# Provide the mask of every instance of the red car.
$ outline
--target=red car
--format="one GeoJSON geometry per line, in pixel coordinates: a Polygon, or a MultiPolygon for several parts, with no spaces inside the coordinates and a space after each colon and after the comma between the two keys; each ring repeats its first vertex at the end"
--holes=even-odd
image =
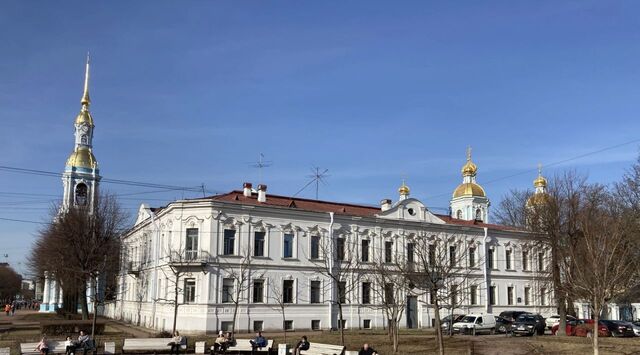
{"type": "MultiPolygon", "coordinates": [[[[576,326],[574,333],[575,336],[587,337],[592,333],[594,326],[594,320],[590,319],[578,320],[582,323],[576,326]]],[[[610,332],[606,324],[605,324],[600,321],[598,323],[598,335],[601,337],[606,337],[610,336],[610,332]]]]}
{"type": "MultiPolygon", "coordinates": [[[[566,328],[565,328],[567,337],[568,336],[574,336],[576,327],[579,320],[573,320],[571,321],[567,320],[566,324],[566,328]]],[[[557,335],[557,333],[559,329],[559,323],[557,323],[552,326],[551,331],[552,335],[557,335]]]]}

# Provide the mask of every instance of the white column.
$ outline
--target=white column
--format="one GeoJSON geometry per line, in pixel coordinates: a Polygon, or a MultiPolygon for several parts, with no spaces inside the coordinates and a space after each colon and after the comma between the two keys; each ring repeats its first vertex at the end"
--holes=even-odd
{"type": "Polygon", "coordinates": [[[58,308],[63,308],[63,291],[61,285],[59,285],[58,290],[59,297],[58,298],[58,308]]]}
{"type": "Polygon", "coordinates": [[[43,295],[43,299],[40,308],[40,312],[44,312],[48,311],[49,295],[50,280],[49,279],[48,273],[46,270],[44,273],[44,280],[43,295]]]}
{"type": "Polygon", "coordinates": [[[49,295],[49,309],[50,311],[54,311],[57,307],[58,291],[58,283],[56,279],[52,278],[50,282],[50,287],[51,287],[49,295]]]}

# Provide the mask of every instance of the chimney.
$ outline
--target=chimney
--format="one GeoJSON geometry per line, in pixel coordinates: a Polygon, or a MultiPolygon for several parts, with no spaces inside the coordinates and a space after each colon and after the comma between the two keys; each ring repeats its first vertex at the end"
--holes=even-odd
{"type": "Polygon", "coordinates": [[[251,197],[252,193],[252,184],[248,182],[244,182],[246,183],[243,183],[243,195],[246,197],[251,197]]]}
{"type": "Polygon", "coordinates": [[[380,201],[381,207],[381,211],[384,211],[382,212],[389,210],[391,207],[391,203],[392,203],[391,199],[384,199],[380,201]]]}
{"type": "Polygon", "coordinates": [[[267,186],[268,185],[260,184],[258,186],[258,202],[266,202],[266,194],[267,186]]]}

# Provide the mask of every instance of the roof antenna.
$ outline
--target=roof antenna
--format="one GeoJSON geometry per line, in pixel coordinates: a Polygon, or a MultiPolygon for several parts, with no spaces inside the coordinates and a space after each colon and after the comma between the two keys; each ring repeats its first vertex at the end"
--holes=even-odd
{"type": "Polygon", "coordinates": [[[327,173],[330,169],[324,169],[322,172],[320,167],[311,167],[311,174],[306,176],[312,179],[308,183],[297,192],[293,196],[293,197],[297,196],[300,192],[304,191],[309,185],[315,183],[316,187],[316,195],[315,199],[318,200],[319,198],[319,187],[320,183],[326,185],[325,178],[330,177],[327,173]]]}
{"type": "Polygon", "coordinates": [[[272,161],[268,161],[264,160],[265,157],[263,153],[260,153],[258,161],[254,163],[250,163],[251,165],[249,166],[260,169],[259,170],[259,177],[258,182],[260,185],[263,181],[262,182],[262,177],[263,169],[271,166],[273,163],[272,161]]]}

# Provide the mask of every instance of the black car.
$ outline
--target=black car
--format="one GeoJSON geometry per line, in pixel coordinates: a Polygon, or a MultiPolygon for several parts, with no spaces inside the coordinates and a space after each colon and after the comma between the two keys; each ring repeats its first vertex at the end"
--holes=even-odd
{"type": "Polygon", "coordinates": [[[524,314],[530,314],[529,312],[523,311],[502,311],[499,316],[503,318],[507,319],[513,322],[514,321],[521,315],[524,314]]]}
{"type": "Polygon", "coordinates": [[[545,319],[538,314],[533,314],[528,313],[524,314],[521,314],[511,326],[511,330],[512,334],[517,335],[533,335],[535,334],[540,335],[544,335],[545,327],[545,319]]]}
{"type": "Polygon", "coordinates": [[[442,328],[444,332],[449,332],[449,329],[452,324],[454,324],[466,316],[463,314],[454,314],[452,315],[448,315],[441,320],[441,328],[442,328]],[[452,317],[453,318],[453,322],[451,322],[452,317]]]}
{"type": "Polygon", "coordinates": [[[632,327],[624,322],[612,320],[602,320],[601,322],[607,327],[612,337],[634,337],[635,335],[632,327]]]}
{"type": "Polygon", "coordinates": [[[512,325],[513,322],[510,320],[499,316],[495,316],[496,326],[496,332],[501,333],[506,333],[510,332],[512,325]]]}

